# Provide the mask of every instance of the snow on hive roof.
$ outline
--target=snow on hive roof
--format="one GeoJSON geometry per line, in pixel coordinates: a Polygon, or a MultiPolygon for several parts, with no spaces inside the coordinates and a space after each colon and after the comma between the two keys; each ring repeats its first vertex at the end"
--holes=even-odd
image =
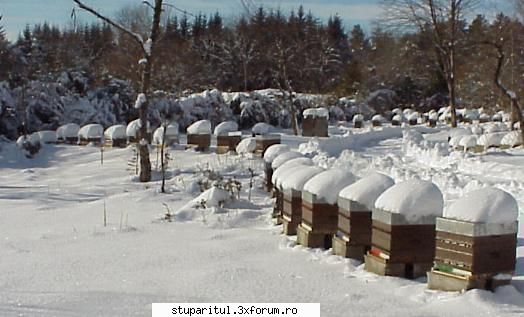
{"type": "Polygon", "coordinates": [[[272,125],[262,122],[258,122],[260,123],[256,123],[252,128],[252,133],[257,134],[263,135],[268,134],[275,129],[274,128],[272,125]]]}
{"type": "Polygon", "coordinates": [[[57,141],[57,136],[56,131],[39,131],[38,134],[39,139],[41,143],[56,143],[57,141]]]}
{"type": "Polygon", "coordinates": [[[127,135],[126,134],[126,126],[122,125],[113,125],[106,129],[104,133],[104,137],[112,140],[119,139],[125,139],[127,135]]]}
{"type": "Polygon", "coordinates": [[[482,134],[478,139],[478,144],[483,146],[485,147],[496,146],[500,146],[502,140],[507,133],[505,132],[495,132],[497,133],[482,134]]]}
{"type": "Polygon", "coordinates": [[[236,150],[237,153],[251,153],[255,152],[256,148],[256,140],[254,137],[250,137],[244,139],[237,145],[236,150]]]}
{"type": "Polygon", "coordinates": [[[472,148],[476,146],[477,144],[477,137],[474,135],[468,135],[462,137],[459,142],[459,146],[463,146],[465,148],[472,148]]]}
{"type": "Polygon", "coordinates": [[[463,135],[459,135],[457,136],[453,136],[449,141],[449,145],[453,147],[455,147],[459,146],[459,144],[461,140],[464,136],[463,135]]]}
{"type": "MultiPolygon", "coordinates": [[[[156,144],[162,144],[163,142],[164,126],[160,126],[160,127],[156,129],[153,135],[153,143],[156,144]]],[[[171,137],[175,137],[178,136],[178,131],[179,127],[177,123],[172,123],[167,126],[166,132],[166,136],[167,138],[171,137]]]]}
{"type": "Polygon", "coordinates": [[[376,116],[375,114],[372,118],[372,121],[384,122],[385,120],[385,119],[382,115],[378,114],[376,116]]]}
{"type": "Polygon", "coordinates": [[[315,175],[308,181],[304,184],[303,190],[315,195],[317,199],[325,200],[329,204],[333,204],[337,202],[339,192],[345,187],[351,184],[358,179],[349,171],[337,168],[334,168],[315,175]]]}
{"type": "Polygon", "coordinates": [[[340,197],[360,203],[367,207],[371,210],[375,204],[376,199],[387,189],[394,185],[393,179],[381,173],[371,173],[371,174],[344,188],[339,194],[340,197]]]}
{"type": "Polygon", "coordinates": [[[364,116],[361,114],[356,114],[353,118],[353,122],[363,121],[364,120],[364,116]]]}
{"type": "Polygon", "coordinates": [[[417,112],[413,112],[411,113],[407,116],[408,120],[412,121],[413,120],[418,120],[420,118],[420,114],[417,112]]]}
{"type": "Polygon", "coordinates": [[[290,152],[285,152],[277,156],[272,162],[272,166],[273,170],[275,170],[281,166],[284,163],[292,159],[297,158],[305,156],[299,152],[293,151],[288,151],[290,152]]]}
{"type": "MultiPolygon", "coordinates": [[[[126,130],[126,135],[129,137],[137,137],[137,134],[141,126],[140,123],[140,119],[136,119],[128,123],[126,130]]],[[[147,125],[147,129],[149,133],[150,130],[150,124],[148,120],[147,125]]]]}
{"type": "Polygon", "coordinates": [[[402,122],[403,120],[403,119],[402,115],[396,114],[398,115],[393,116],[392,121],[402,122]]]}
{"type": "Polygon", "coordinates": [[[199,120],[190,125],[187,129],[187,133],[190,134],[205,134],[203,135],[211,134],[211,122],[208,120],[199,120]]]}
{"type": "Polygon", "coordinates": [[[444,202],[442,193],[436,185],[431,182],[413,179],[396,184],[391,187],[379,196],[375,203],[375,208],[381,209],[393,213],[403,214],[407,221],[417,221],[419,217],[432,216],[441,216],[444,202]]]}
{"type": "Polygon", "coordinates": [[[438,113],[436,112],[432,112],[434,113],[429,113],[429,120],[433,120],[434,121],[438,120],[438,113]]]}
{"type": "Polygon", "coordinates": [[[306,117],[312,117],[317,118],[315,117],[329,118],[329,112],[326,108],[320,107],[318,108],[309,108],[303,111],[303,116],[306,117]]]}
{"type": "Polygon", "coordinates": [[[501,143],[503,145],[507,145],[513,147],[523,144],[522,140],[522,136],[520,131],[512,131],[508,133],[502,138],[501,143]]]}
{"type": "Polygon", "coordinates": [[[272,163],[275,158],[279,155],[283,153],[291,151],[289,145],[281,144],[275,144],[270,146],[265,150],[264,157],[263,157],[265,162],[268,163],[272,163]]]}
{"type": "Polygon", "coordinates": [[[238,131],[238,124],[234,121],[226,121],[217,125],[214,130],[214,135],[226,135],[230,132],[233,132],[238,131]]]}
{"type": "Polygon", "coordinates": [[[293,168],[293,173],[284,179],[281,183],[282,189],[290,189],[298,191],[302,191],[304,185],[308,181],[314,176],[324,171],[324,169],[320,167],[316,166],[303,166],[297,170],[293,168]]]}
{"type": "Polygon", "coordinates": [[[473,134],[479,135],[483,134],[483,129],[482,127],[478,125],[475,125],[471,127],[471,130],[473,134]]]}
{"type": "Polygon", "coordinates": [[[514,197],[505,191],[495,188],[483,188],[468,193],[463,197],[459,199],[446,208],[444,212],[444,217],[464,221],[472,222],[495,223],[499,224],[510,223],[517,221],[518,215],[518,204],[514,197]]]}
{"type": "Polygon", "coordinates": [[[66,124],[59,127],[56,132],[59,139],[71,138],[78,137],[78,133],[80,129],[79,125],[74,123],[68,123],[70,124],[66,124]]]}
{"type": "Polygon", "coordinates": [[[458,136],[471,135],[472,133],[470,129],[464,128],[452,128],[454,129],[450,129],[448,133],[449,138],[452,138],[458,136]]]}
{"type": "Polygon", "coordinates": [[[87,139],[90,138],[102,138],[104,131],[102,125],[98,124],[89,124],[84,126],[79,130],[78,135],[79,137],[87,139]]]}
{"type": "Polygon", "coordinates": [[[313,161],[311,159],[303,157],[298,157],[300,158],[295,158],[288,161],[283,164],[278,168],[274,170],[271,181],[275,186],[279,181],[281,176],[285,174],[288,170],[295,166],[299,165],[304,166],[311,166],[313,165],[313,161]]]}
{"type": "Polygon", "coordinates": [[[282,190],[286,188],[283,187],[283,182],[287,180],[294,175],[299,171],[307,167],[311,167],[313,163],[310,159],[304,160],[304,158],[300,158],[299,161],[288,164],[279,170],[279,172],[275,178],[274,186],[282,190]]]}

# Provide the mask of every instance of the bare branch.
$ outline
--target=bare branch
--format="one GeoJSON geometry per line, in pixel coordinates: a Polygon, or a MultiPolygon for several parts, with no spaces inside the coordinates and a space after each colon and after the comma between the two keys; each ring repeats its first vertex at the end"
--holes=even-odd
{"type": "Polygon", "coordinates": [[[125,27],[109,18],[104,16],[94,9],[86,5],[79,0],[73,0],[74,2],[78,4],[79,8],[89,12],[94,15],[98,18],[112,26],[129,35],[139,44],[141,48],[145,55],[147,55],[147,53],[144,47],[144,40],[140,34],[133,32],[125,27]]]}

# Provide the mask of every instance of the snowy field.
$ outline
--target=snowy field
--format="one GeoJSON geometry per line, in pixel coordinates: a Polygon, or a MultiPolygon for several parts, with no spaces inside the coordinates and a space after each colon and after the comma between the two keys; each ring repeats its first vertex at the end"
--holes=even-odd
{"type": "MultiPolygon", "coordinates": [[[[403,135],[401,128],[365,130],[343,137],[345,128],[330,127],[330,133],[341,135],[322,141],[283,135],[283,142],[309,155],[317,165],[324,167],[343,167],[360,177],[371,171],[381,171],[398,181],[416,177],[433,181],[443,192],[446,205],[469,191],[489,185],[506,190],[518,200],[520,212],[517,269],[512,285],[500,288],[494,293],[475,289],[461,294],[426,290],[425,278],[413,281],[389,277],[380,277],[364,271],[362,264],[331,255],[330,251],[306,249],[295,245],[294,238],[280,236],[280,228],[271,224],[272,201],[262,189],[262,161],[258,158],[197,153],[180,149],[172,150],[167,194],[161,194],[159,181],[146,184],[138,183],[126,164],[133,155],[132,149],[106,149],[102,166],[99,148],[61,145],[46,146],[33,160],[26,159],[13,144],[1,144],[0,157],[0,316],[151,316],[151,302],[321,302],[321,316],[524,316],[524,150],[490,150],[484,155],[459,152],[447,153],[447,132],[442,129],[416,128],[425,135],[422,141],[417,133],[403,135]],[[243,183],[241,198],[223,208],[195,209],[190,202],[199,194],[197,179],[201,168],[210,168],[227,177],[234,177],[243,183]],[[248,202],[249,168],[256,170],[255,187],[248,202]],[[163,219],[167,210],[166,205],[174,216],[171,222],[163,219]]],[[[153,166],[157,160],[152,152],[153,166]]]]}

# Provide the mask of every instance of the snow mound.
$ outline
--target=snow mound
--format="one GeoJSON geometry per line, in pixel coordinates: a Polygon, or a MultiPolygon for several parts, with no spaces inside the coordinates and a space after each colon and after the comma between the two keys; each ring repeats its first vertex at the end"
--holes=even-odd
{"type": "Polygon", "coordinates": [[[483,133],[483,128],[478,125],[474,125],[471,129],[472,133],[476,135],[482,135],[483,133]]]}
{"type": "Polygon", "coordinates": [[[468,193],[463,197],[459,199],[449,206],[444,212],[444,217],[463,221],[501,224],[517,222],[518,214],[518,204],[514,197],[505,191],[495,188],[483,188],[468,193]]]}
{"type": "Polygon", "coordinates": [[[106,129],[104,133],[104,137],[111,140],[121,139],[125,139],[126,137],[126,126],[122,125],[113,125],[106,129]]]}
{"type": "Polygon", "coordinates": [[[286,162],[276,169],[275,169],[271,180],[273,185],[279,184],[281,179],[287,172],[289,170],[293,167],[298,165],[303,166],[313,166],[314,163],[311,159],[303,157],[299,157],[299,158],[292,159],[286,162]]]}
{"type": "Polygon", "coordinates": [[[523,144],[522,140],[522,136],[520,131],[511,131],[504,136],[501,141],[501,144],[504,145],[512,147],[518,146],[523,144]]]}
{"type": "Polygon", "coordinates": [[[452,147],[458,147],[462,138],[466,136],[462,135],[456,135],[458,136],[453,136],[449,141],[449,145],[452,147]]]}
{"type": "Polygon", "coordinates": [[[329,112],[326,108],[320,107],[318,108],[309,108],[303,111],[303,115],[304,117],[323,118],[329,118],[329,112]]]}
{"type": "Polygon", "coordinates": [[[283,187],[283,183],[292,177],[298,172],[308,167],[312,167],[313,163],[310,159],[304,158],[301,158],[294,160],[290,163],[289,162],[285,164],[277,170],[278,172],[275,178],[274,186],[282,190],[286,188],[283,187]]]}
{"type": "Polygon", "coordinates": [[[84,126],[79,130],[78,135],[81,138],[87,139],[102,138],[104,134],[104,130],[101,124],[89,124],[84,126]]]}
{"type": "Polygon", "coordinates": [[[231,200],[231,196],[229,192],[223,189],[214,186],[209,189],[203,192],[191,202],[198,204],[202,202],[205,204],[206,208],[215,207],[220,207],[222,206],[231,200]]]}
{"type": "Polygon", "coordinates": [[[190,134],[202,134],[206,135],[207,134],[211,134],[211,122],[208,120],[200,120],[196,122],[195,122],[188,127],[187,129],[187,133],[190,134]]]}
{"type": "Polygon", "coordinates": [[[389,188],[394,185],[393,179],[383,174],[374,172],[367,176],[344,188],[339,194],[340,197],[360,203],[367,207],[371,210],[375,204],[375,202],[380,195],[389,188]]]}
{"type": "Polygon", "coordinates": [[[267,163],[272,163],[275,158],[281,154],[290,151],[290,149],[289,145],[281,144],[274,144],[267,148],[264,154],[263,160],[267,163]]]}
{"type": "MultiPolygon", "coordinates": [[[[127,137],[134,137],[136,138],[141,126],[140,121],[140,119],[137,119],[130,122],[129,123],[126,128],[126,133],[127,137]]],[[[149,133],[150,129],[150,124],[151,123],[147,122],[147,130],[149,133]]]]}
{"type": "Polygon", "coordinates": [[[74,123],[70,123],[61,126],[56,130],[57,138],[60,139],[70,138],[74,138],[78,137],[78,133],[80,129],[79,125],[74,123]]]}
{"type": "Polygon", "coordinates": [[[253,137],[243,139],[236,147],[236,152],[240,154],[254,153],[256,149],[256,139],[253,137]]]}
{"type": "Polygon", "coordinates": [[[252,133],[256,134],[257,135],[263,135],[268,134],[274,130],[274,128],[272,125],[262,122],[258,122],[260,123],[256,123],[252,128],[252,133]]]}
{"type": "Polygon", "coordinates": [[[364,121],[364,116],[360,114],[356,114],[353,118],[352,121],[355,122],[360,122],[364,121]]]}
{"type": "Polygon", "coordinates": [[[238,124],[234,121],[226,121],[217,125],[214,130],[214,135],[226,135],[231,132],[235,132],[238,131],[238,124]]]}
{"type": "Polygon", "coordinates": [[[393,213],[403,214],[408,221],[415,221],[422,217],[431,216],[442,216],[444,202],[442,193],[436,185],[431,182],[414,179],[396,184],[388,189],[378,197],[375,204],[375,208],[381,209],[393,213]]]}
{"type": "Polygon", "coordinates": [[[38,134],[39,139],[42,144],[46,144],[55,143],[57,142],[57,136],[56,131],[51,131],[47,130],[45,131],[41,131],[37,132],[38,134]]]}
{"type": "Polygon", "coordinates": [[[477,144],[477,136],[473,135],[468,135],[462,137],[459,142],[459,146],[461,146],[465,148],[465,149],[474,148],[477,144]]]}
{"type": "Polygon", "coordinates": [[[482,134],[478,139],[478,144],[485,147],[489,147],[493,146],[497,147],[501,145],[501,142],[504,137],[507,133],[503,132],[495,132],[497,133],[482,134]]]}
{"type": "Polygon", "coordinates": [[[371,120],[375,122],[379,122],[382,123],[386,121],[384,117],[382,115],[378,114],[376,115],[374,115],[371,120]]]}
{"type": "Polygon", "coordinates": [[[304,155],[298,152],[293,151],[289,151],[281,154],[276,157],[272,162],[272,166],[273,170],[275,170],[281,166],[281,165],[290,160],[296,158],[303,157],[304,155]]]}
{"type": "Polygon", "coordinates": [[[429,120],[433,121],[437,121],[438,119],[438,113],[436,112],[432,112],[434,113],[430,113],[429,116],[429,120]]]}
{"type": "Polygon", "coordinates": [[[403,121],[403,116],[398,114],[396,115],[394,115],[392,119],[392,121],[401,122],[403,121]]]}
{"type": "Polygon", "coordinates": [[[303,190],[315,195],[317,199],[325,200],[329,204],[334,204],[337,202],[339,191],[353,183],[358,179],[349,171],[337,168],[335,168],[323,172],[316,175],[306,182],[303,188],[303,190]]]}
{"type": "MultiPolygon", "coordinates": [[[[167,139],[175,137],[179,136],[178,135],[179,129],[179,125],[176,123],[172,123],[167,126],[165,135],[167,139]]],[[[156,144],[162,144],[163,142],[164,130],[164,126],[160,126],[160,127],[156,129],[153,135],[153,143],[156,144]]]]}
{"type": "Polygon", "coordinates": [[[293,173],[284,179],[281,183],[281,187],[285,190],[290,189],[298,191],[302,191],[304,185],[308,181],[314,176],[326,170],[322,168],[317,166],[301,166],[301,168],[296,171],[293,167],[293,173]]]}
{"type": "Polygon", "coordinates": [[[472,132],[470,129],[464,128],[452,128],[454,129],[450,129],[448,135],[450,139],[453,139],[454,137],[458,137],[472,134],[472,132]]]}

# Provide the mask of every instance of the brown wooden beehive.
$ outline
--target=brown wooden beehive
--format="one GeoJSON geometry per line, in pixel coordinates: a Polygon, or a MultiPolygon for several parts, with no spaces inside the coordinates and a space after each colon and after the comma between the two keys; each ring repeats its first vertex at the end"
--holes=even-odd
{"type": "Polygon", "coordinates": [[[209,149],[211,142],[211,135],[209,134],[187,134],[187,145],[193,147],[198,151],[206,151],[209,149]]]}
{"type": "Polygon", "coordinates": [[[365,206],[357,202],[345,198],[339,197],[338,202],[338,229],[336,234],[333,238],[333,249],[335,254],[363,261],[365,253],[371,248],[372,218],[372,212],[365,206]]]}
{"type": "Polygon", "coordinates": [[[267,192],[271,192],[273,189],[272,178],[273,174],[273,170],[270,162],[265,162],[265,166],[264,170],[265,176],[265,188],[267,192]]]}
{"type": "Polygon", "coordinates": [[[236,152],[236,148],[239,143],[240,143],[242,137],[240,131],[238,134],[230,133],[226,135],[217,135],[217,153],[221,154],[229,152],[236,152]]]}
{"type": "Polygon", "coordinates": [[[337,232],[338,224],[338,209],[337,204],[329,204],[306,191],[302,191],[302,219],[301,223],[297,229],[297,242],[304,246],[314,248],[330,248],[332,244],[332,236],[337,232]]]}
{"type": "Polygon", "coordinates": [[[288,189],[283,191],[283,206],[282,210],[283,232],[286,235],[295,235],[298,226],[302,221],[302,195],[301,191],[291,190],[293,189],[288,189]]]}
{"type": "Polygon", "coordinates": [[[379,209],[374,209],[372,213],[372,228],[371,249],[365,257],[366,269],[378,274],[396,276],[410,278],[416,278],[425,275],[432,265],[435,253],[435,217],[422,217],[415,223],[407,221],[404,215],[390,212],[379,209]]]}
{"type": "Polygon", "coordinates": [[[281,140],[280,135],[270,134],[266,134],[268,135],[257,135],[255,136],[256,144],[256,152],[260,154],[263,158],[263,156],[268,147],[275,144],[280,144],[281,140]]]}
{"type": "Polygon", "coordinates": [[[275,198],[275,204],[274,202],[272,217],[276,225],[277,224],[278,225],[282,223],[282,215],[284,200],[283,196],[283,192],[278,189],[279,188],[273,187],[273,194],[275,198]]]}
{"type": "Polygon", "coordinates": [[[428,288],[457,291],[475,288],[493,289],[497,286],[510,283],[511,278],[496,278],[497,275],[511,276],[515,270],[517,241],[517,223],[501,224],[476,223],[443,218],[437,218],[436,245],[436,252],[433,270],[428,273],[428,288]]]}

